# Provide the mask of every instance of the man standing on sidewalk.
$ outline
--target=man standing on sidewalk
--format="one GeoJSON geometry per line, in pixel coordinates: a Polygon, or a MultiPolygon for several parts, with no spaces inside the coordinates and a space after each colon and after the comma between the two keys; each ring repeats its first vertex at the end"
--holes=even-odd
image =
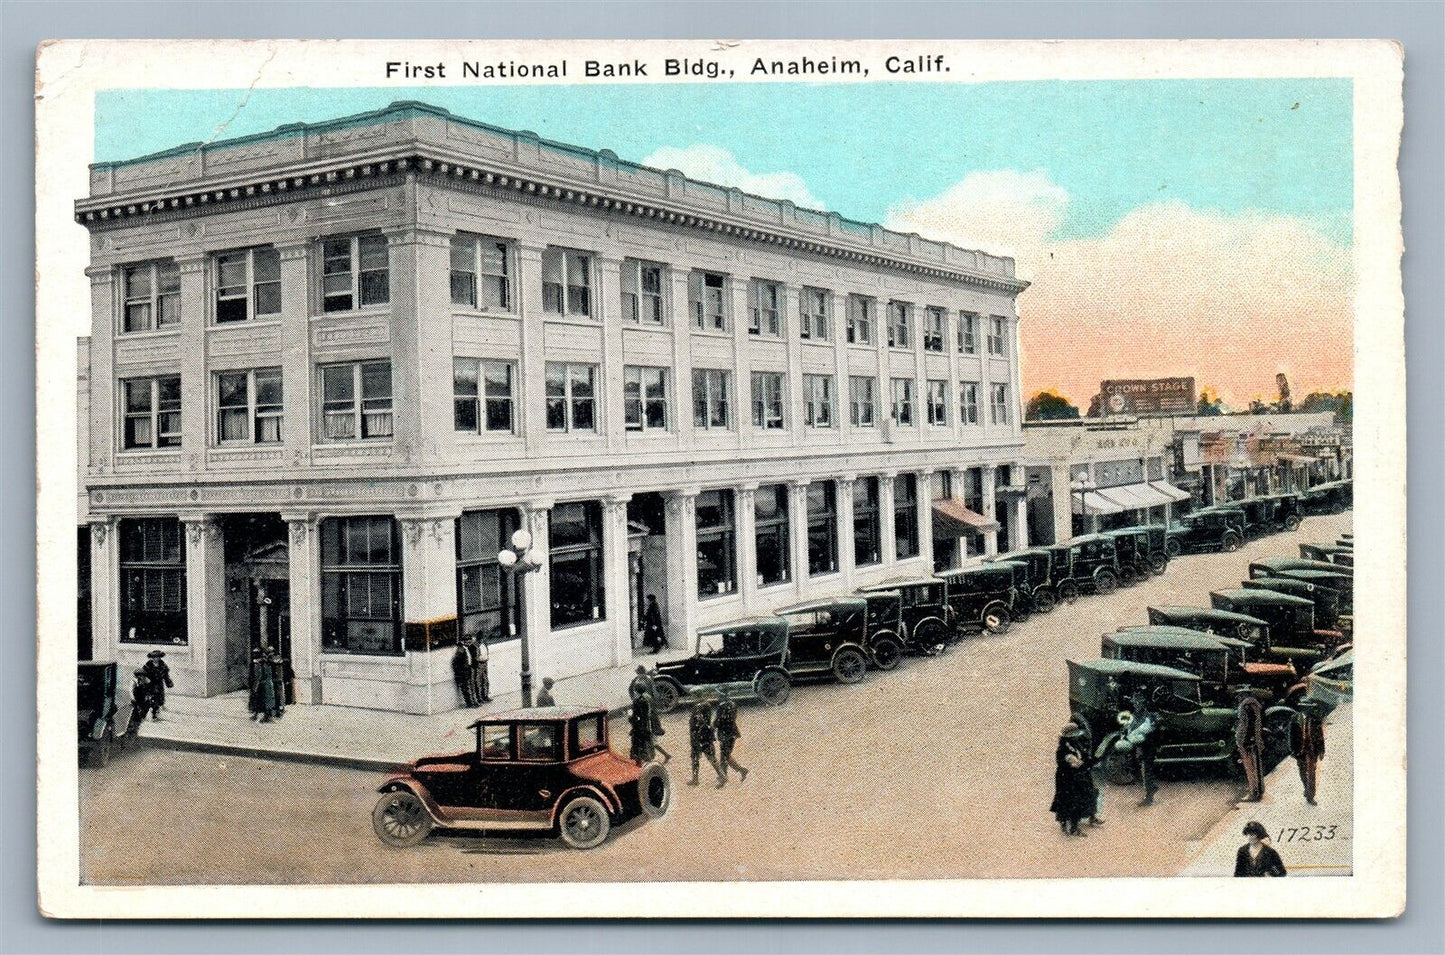
{"type": "Polygon", "coordinates": [[[1306,802],[1311,805],[1317,805],[1315,800],[1318,762],[1324,758],[1325,746],[1323,719],[1316,707],[1308,703],[1302,703],[1291,724],[1290,735],[1290,751],[1296,760],[1306,802]]]}
{"type": "Polygon", "coordinates": [[[471,673],[473,688],[473,693],[478,705],[486,704],[491,702],[489,683],[489,652],[486,641],[471,636],[470,640],[472,652],[472,669],[471,673]]]}
{"type": "Polygon", "coordinates": [[[1242,800],[1246,802],[1257,802],[1262,799],[1264,791],[1263,769],[1264,765],[1263,708],[1258,698],[1249,690],[1239,695],[1236,722],[1236,736],[1237,750],[1246,778],[1247,791],[1242,800]]]}
{"type": "Polygon", "coordinates": [[[468,636],[463,636],[458,642],[452,661],[453,675],[465,708],[474,708],[477,704],[473,674],[473,655],[469,647],[472,639],[468,636]]]}

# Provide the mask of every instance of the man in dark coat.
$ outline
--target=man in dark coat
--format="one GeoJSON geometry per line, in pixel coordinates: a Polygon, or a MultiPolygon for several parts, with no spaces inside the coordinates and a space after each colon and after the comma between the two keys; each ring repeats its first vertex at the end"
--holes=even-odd
{"type": "Polygon", "coordinates": [[[262,646],[253,654],[250,670],[250,705],[253,719],[263,722],[269,722],[276,707],[276,690],[273,667],[270,660],[270,647],[262,646]]]}
{"type": "Polygon", "coordinates": [[[1263,706],[1254,694],[1246,691],[1239,695],[1236,719],[1236,736],[1237,750],[1246,778],[1246,792],[1242,802],[1257,802],[1262,799],[1264,791],[1263,769],[1264,763],[1263,706]]]}
{"type": "Polygon", "coordinates": [[[269,659],[272,669],[272,676],[274,688],[274,707],[271,714],[274,719],[279,719],[284,715],[285,707],[288,701],[288,692],[290,685],[289,662],[277,651],[273,651],[270,655],[269,659]]]}
{"type": "Polygon", "coordinates": [[[629,696],[634,699],[645,692],[656,699],[656,685],[644,665],[637,665],[636,674],[628,688],[629,696]]]}
{"type": "Polygon", "coordinates": [[[452,667],[455,681],[465,707],[472,708],[477,705],[473,675],[473,654],[470,648],[472,637],[464,636],[458,643],[452,658],[452,667]]]}
{"type": "Polygon", "coordinates": [[[748,770],[733,759],[732,753],[736,742],[741,736],[737,721],[737,706],[724,689],[716,708],[715,725],[719,746],[720,779],[717,787],[722,787],[726,781],[729,766],[738,772],[740,782],[746,779],[748,770]]]}
{"type": "Polygon", "coordinates": [[[1055,793],[1049,809],[1054,815],[1063,833],[1068,836],[1087,836],[1079,827],[1080,820],[1093,814],[1097,801],[1097,795],[1089,768],[1089,752],[1083,744],[1084,733],[1076,723],[1068,722],[1061,732],[1056,750],[1055,793]]]}
{"type": "Polygon", "coordinates": [[[170,674],[168,666],[164,661],[165,652],[158,650],[152,650],[147,655],[147,661],[143,667],[151,685],[151,693],[153,701],[153,719],[160,720],[160,711],[166,703],[165,689],[174,687],[170,674]]]}
{"type": "Polygon", "coordinates": [[[630,757],[639,767],[655,759],[655,749],[653,737],[654,711],[653,700],[649,694],[643,693],[633,699],[629,718],[630,730],[630,757]]]}
{"type": "Polygon", "coordinates": [[[690,752],[693,775],[688,785],[699,785],[698,777],[701,759],[705,757],[718,776],[720,786],[724,783],[724,777],[716,757],[712,705],[706,700],[699,700],[694,704],[689,719],[690,752]]]}
{"type": "Polygon", "coordinates": [[[557,706],[552,692],[555,682],[552,677],[545,677],[541,683],[541,689],[536,698],[535,703],[535,707],[552,707],[557,706]]]}
{"type": "Polygon", "coordinates": [[[642,641],[644,648],[648,649],[654,654],[660,653],[667,646],[660,608],[655,595],[649,594],[646,599],[646,605],[643,617],[643,634],[642,641]]]}
{"type": "Polygon", "coordinates": [[[1257,821],[1249,821],[1242,831],[1249,841],[1238,849],[1234,877],[1284,877],[1287,873],[1281,858],[1276,850],[1270,845],[1267,832],[1262,824],[1257,821]]]}
{"type": "Polygon", "coordinates": [[[1311,805],[1316,805],[1317,763],[1325,757],[1324,723],[1317,711],[1311,706],[1301,704],[1300,710],[1293,719],[1290,730],[1290,751],[1296,760],[1306,802],[1311,805]]]}
{"type": "Polygon", "coordinates": [[[152,681],[144,668],[139,668],[134,671],[131,691],[133,710],[133,720],[138,722],[144,720],[146,716],[155,706],[155,694],[152,687],[152,681]]]}

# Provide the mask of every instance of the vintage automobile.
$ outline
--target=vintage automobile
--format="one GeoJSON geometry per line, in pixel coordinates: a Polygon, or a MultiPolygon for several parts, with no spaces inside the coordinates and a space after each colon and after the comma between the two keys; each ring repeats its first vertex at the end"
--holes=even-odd
{"type": "Polygon", "coordinates": [[[1101,532],[1114,541],[1118,566],[1120,585],[1129,586],[1148,578],[1152,574],[1149,536],[1147,531],[1129,528],[1124,528],[1101,532]]]}
{"type": "Polygon", "coordinates": [[[1167,569],[1170,557],[1167,548],[1168,527],[1163,524],[1141,524],[1115,529],[1115,533],[1124,532],[1144,532],[1147,536],[1148,561],[1150,573],[1161,576],[1167,569]]]}
{"type": "Polygon", "coordinates": [[[982,564],[977,566],[944,572],[939,575],[946,585],[945,596],[953,616],[955,628],[961,632],[985,631],[997,634],[1007,632],[1014,618],[1017,593],[1014,587],[1015,573],[1013,566],[998,564],[982,564]]]}
{"type": "Polygon", "coordinates": [[[1218,705],[1234,705],[1240,690],[1250,688],[1270,700],[1284,700],[1298,679],[1298,671],[1288,663],[1259,662],[1250,658],[1257,646],[1246,640],[1172,625],[1145,625],[1124,628],[1101,639],[1102,657],[1171,666],[1200,676],[1203,699],[1218,705]]]}
{"type": "Polygon", "coordinates": [[[891,670],[897,667],[905,650],[912,649],[907,641],[901,593],[897,590],[873,590],[860,594],[866,602],[866,624],[870,637],[868,649],[872,668],[884,671],[891,670]]]}
{"type": "Polygon", "coordinates": [[[1341,615],[1341,592],[1337,589],[1288,576],[1277,576],[1251,579],[1240,582],[1245,589],[1271,590],[1310,600],[1315,604],[1315,623],[1323,629],[1344,630],[1340,625],[1341,615]]]}
{"type": "Polygon", "coordinates": [[[1266,659],[1269,646],[1269,626],[1267,621],[1253,616],[1210,608],[1186,606],[1151,606],[1146,609],[1150,625],[1182,627],[1206,633],[1227,636],[1245,641],[1255,648],[1253,658],[1266,659]]]}
{"type": "Polygon", "coordinates": [[[988,566],[1009,568],[1013,576],[1012,583],[1014,594],[1012,610],[1014,622],[1025,622],[1032,613],[1032,603],[1028,596],[1030,591],[1029,570],[1028,564],[1022,561],[1014,560],[987,559],[983,562],[988,566]]]}
{"type": "Polygon", "coordinates": [[[475,747],[467,752],[424,757],[385,779],[372,816],[377,837],[391,847],[410,847],[422,842],[434,828],[488,832],[554,832],[573,849],[591,849],[603,843],[613,828],[640,816],[657,819],[667,812],[672,788],[666,769],[654,762],[640,767],[610,749],[606,708],[545,707],[497,713],[474,722],[475,747]]]}
{"type": "MultiPolygon", "coordinates": [[[[1353,583],[1352,568],[1340,567],[1333,571],[1324,571],[1304,568],[1284,571],[1274,576],[1286,579],[1299,580],[1336,591],[1339,602],[1339,614],[1348,616],[1353,614],[1353,583]]],[[[1270,579],[1269,575],[1258,578],[1252,578],[1257,580],[1270,579]]]]}
{"type": "Polygon", "coordinates": [[[761,616],[739,620],[701,629],[697,632],[696,653],[693,657],[656,664],[651,674],[657,689],[657,704],[660,712],[668,712],[691,694],[724,688],[735,694],[754,697],[769,706],[783,705],[790,694],[792,680],[784,664],[789,657],[788,621],[778,616],[761,616]]]}
{"type": "Polygon", "coordinates": [[[1023,564],[1027,568],[1019,595],[1027,601],[1029,612],[1048,613],[1056,606],[1058,598],[1055,590],[1053,572],[1054,559],[1050,549],[1034,548],[1029,550],[1017,551],[985,558],[985,563],[1004,562],[1023,564]]]}
{"type": "Polygon", "coordinates": [[[1346,651],[1319,663],[1306,675],[1302,700],[1327,713],[1352,698],[1353,672],[1353,650],[1346,651]]]}
{"type": "Polygon", "coordinates": [[[1352,481],[1345,480],[1321,483],[1301,493],[1301,508],[1307,514],[1340,514],[1352,507],[1352,481]]]}
{"type": "Polygon", "coordinates": [[[830,677],[837,682],[848,684],[861,681],[865,677],[874,640],[899,641],[898,633],[893,629],[869,630],[866,599],[856,596],[840,596],[809,601],[778,610],[776,614],[788,622],[788,654],[783,664],[790,677],[830,677]]]}
{"type": "Polygon", "coordinates": [[[1293,531],[1298,529],[1304,516],[1300,501],[1300,495],[1292,492],[1280,492],[1263,498],[1269,502],[1270,513],[1269,519],[1275,530],[1293,531]]]}
{"type": "Polygon", "coordinates": [[[1185,553],[1215,550],[1229,552],[1237,550],[1244,543],[1245,535],[1243,512],[1235,508],[1205,508],[1182,517],[1168,529],[1166,539],[1166,550],[1169,557],[1173,558],[1185,553]]]}
{"type": "Polygon", "coordinates": [[[124,745],[137,736],[140,720],[135,718],[127,681],[121,684],[117,662],[78,662],[77,702],[79,754],[83,760],[102,766],[107,764],[113,748],[124,745]]]}
{"type": "Polygon", "coordinates": [[[1334,545],[1298,544],[1299,554],[1302,559],[1331,563],[1346,567],[1353,567],[1353,547],[1334,545]]]}
{"type": "Polygon", "coordinates": [[[1274,656],[1289,659],[1302,668],[1310,666],[1329,655],[1345,641],[1345,634],[1336,630],[1316,629],[1314,601],[1271,590],[1236,588],[1211,592],[1211,604],[1217,609],[1247,614],[1268,621],[1271,650],[1274,656]]]}
{"type": "Polygon", "coordinates": [[[1087,591],[1103,594],[1114,592],[1119,582],[1119,569],[1114,539],[1102,534],[1092,534],[1074,538],[1067,542],[1046,548],[1051,552],[1055,592],[1060,599],[1071,602],[1087,591]]]}
{"type": "Polygon", "coordinates": [[[1277,557],[1257,560],[1249,563],[1249,575],[1251,579],[1269,576],[1277,576],[1295,571],[1306,570],[1326,572],[1337,575],[1350,575],[1348,589],[1352,595],[1353,581],[1351,568],[1325,561],[1310,560],[1301,558],[1277,557]]]}
{"type": "Polygon", "coordinates": [[[955,628],[952,611],[946,599],[946,584],[940,578],[929,576],[893,578],[858,589],[859,594],[871,599],[873,594],[881,592],[897,592],[901,607],[901,626],[893,628],[895,633],[901,636],[904,649],[909,652],[935,654],[945,649],[953,641],[955,628]]]}

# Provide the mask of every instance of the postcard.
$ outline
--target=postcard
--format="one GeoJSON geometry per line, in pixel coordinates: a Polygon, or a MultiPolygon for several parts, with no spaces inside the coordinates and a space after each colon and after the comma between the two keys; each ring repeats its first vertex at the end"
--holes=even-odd
{"type": "Polygon", "coordinates": [[[1405,906],[1405,448],[1399,176],[1403,51],[1391,41],[830,41],[460,42],[57,40],[37,52],[37,187],[39,908],[50,917],[1389,917],[1405,906]]]}

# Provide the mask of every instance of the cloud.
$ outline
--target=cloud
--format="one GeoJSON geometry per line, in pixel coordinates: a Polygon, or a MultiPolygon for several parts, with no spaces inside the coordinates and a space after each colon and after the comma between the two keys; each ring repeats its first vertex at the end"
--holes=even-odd
{"type": "Polygon", "coordinates": [[[738,188],[744,191],[768,198],[791,201],[799,206],[820,210],[824,208],[822,201],[812,195],[803,179],[795,173],[785,171],[766,173],[755,173],[743,167],[731,152],[715,145],[696,144],[688,147],[662,147],[643,159],[641,164],[661,169],[677,169],[690,177],[719,185],[738,188]]]}
{"type": "Polygon", "coordinates": [[[1027,392],[1056,387],[1083,409],[1103,379],[1193,375],[1199,387],[1215,385],[1230,404],[1244,405],[1255,393],[1273,397],[1275,372],[1285,371],[1298,398],[1316,388],[1352,387],[1352,250],[1303,218],[1253,212],[1230,215],[1200,210],[1175,201],[1138,206],[1101,236],[1081,239],[1056,239],[1070,196],[1044,173],[975,172],[932,199],[902,202],[889,211],[888,226],[1016,257],[1018,274],[1034,283],[1019,299],[1024,386],[1027,392]]]}

